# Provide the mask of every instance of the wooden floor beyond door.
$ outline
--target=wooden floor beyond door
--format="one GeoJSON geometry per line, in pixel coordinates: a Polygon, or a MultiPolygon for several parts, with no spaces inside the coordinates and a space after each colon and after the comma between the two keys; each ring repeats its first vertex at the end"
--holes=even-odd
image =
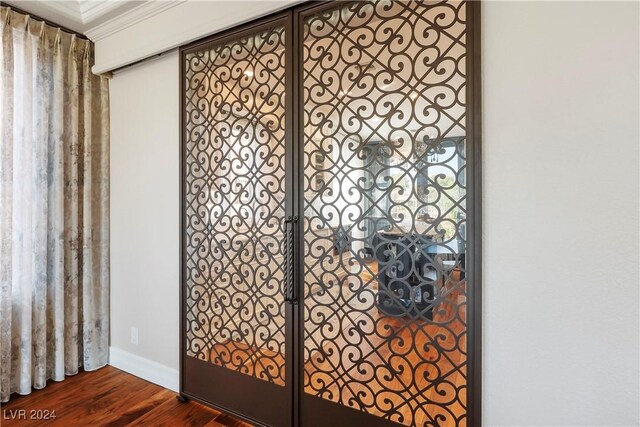
{"type": "Polygon", "coordinates": [[[10,402],[2,405],[2,418],[0,423],[3,427],[16,426],[132,426],[175,427],[188,426],[197,427],[232,426],[245,427],[250,425],[230,416],[221,413],[194,402],[181,403],[176,400],[176,393],[112,367],[108,366],[93,372],[82,372],[61,382],[50,381],[46,388],[33,391],[30,395],[22,396],[13,393],[10,402]],[[55,418],[47,420],[30,418],[40,418],[55,411],[55,418]],[[20,410],[25,410],[23,419],[11,419],[21,416],[20,410]]]}

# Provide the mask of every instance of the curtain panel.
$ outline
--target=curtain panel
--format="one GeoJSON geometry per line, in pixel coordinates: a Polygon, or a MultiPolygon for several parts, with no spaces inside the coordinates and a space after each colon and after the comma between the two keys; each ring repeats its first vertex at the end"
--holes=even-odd
{"type": "Polygon", "coordinates": [[[1,402],[8,401],[11,393],[27,394],[46,385],[48,379],[59,381],[78,372],[79,368],[93,370],[104,366],[108,359],[109,315],[109,142],[108,79],[92,74],[93,43],[0,6],[0,136],[0,396],[1,402]]]}

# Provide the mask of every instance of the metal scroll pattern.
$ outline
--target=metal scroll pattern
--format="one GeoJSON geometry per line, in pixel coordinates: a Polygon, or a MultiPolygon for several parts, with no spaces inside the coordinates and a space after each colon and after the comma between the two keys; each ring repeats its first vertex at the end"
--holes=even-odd
{"type": "Polygon", "coordinates": [[[285,93],[284,28],[275,28],[255,35],[188,54],[186,58],[186,136],[185,181],[186,309],[186,329],[187,355],[279,385],[284,385],[284,300],[282,289],[284,274],[284,172],[285,162],[284,99],[285,93]]]}
{"type": "Polygon", "coordinates": [[[304,326],[305,392],[315,396],[406,425],[462,425],[466,423],[466,283],[465,279],[466,225],[465,61],[466,43],[465,2],[353,2],[306,18],[303,30],[304,174],[305,253],[304,326]]]}

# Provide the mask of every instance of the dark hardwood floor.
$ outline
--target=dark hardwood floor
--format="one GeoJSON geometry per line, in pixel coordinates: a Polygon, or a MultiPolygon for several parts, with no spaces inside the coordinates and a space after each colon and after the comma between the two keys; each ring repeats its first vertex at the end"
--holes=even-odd
{"type": "Polygon", "coordinates": [[[178,427],[182,426],[205,427],[223,426],[246,427],[251,425],[194,402],[181,403],[176,400],[176,393],[112,367],[108,366],[92,372],[82,372],[61,382],[50,381],[45,389],[33,391],[30,395],[22,396],[13,393],[10,401],[2,405],[0,423],[3,427],[16,426],[130,426],[178,427]],[[55,418],[43,419],[47,415],[51,415],[55,410],[55,418]]]}

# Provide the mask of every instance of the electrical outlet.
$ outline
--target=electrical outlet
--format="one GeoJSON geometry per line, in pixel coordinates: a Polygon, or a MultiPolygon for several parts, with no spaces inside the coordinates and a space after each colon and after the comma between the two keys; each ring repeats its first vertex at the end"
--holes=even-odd
{"type": "Polygon", "coordinates": [[[131,330],[131,344],[138,345],[138,328],[134,327],[132,327],[131,330]]]}

